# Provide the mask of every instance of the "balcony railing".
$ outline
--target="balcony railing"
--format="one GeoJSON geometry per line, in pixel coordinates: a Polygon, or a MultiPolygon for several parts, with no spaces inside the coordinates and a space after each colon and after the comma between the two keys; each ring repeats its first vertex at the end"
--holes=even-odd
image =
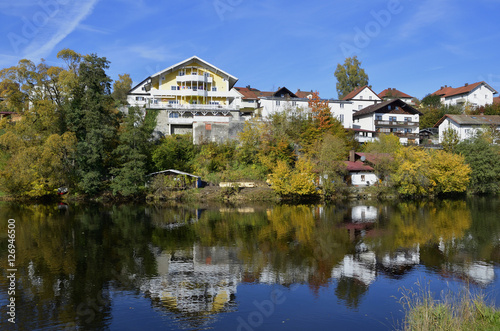
{"type": "Polygon", "coordinates": [[[187,74],[189,75],[178,76],[176,77],[176,81],[179,82],[200,82],[211,83],[213,82],[213,78],[209,76],[199,75],[191,75],[187,74]]]}
{"type": "Polygon", "coordinates": [[[414,127],[419,126],[419,123],[418,122],[406,121],[395,121],[379,120],[375,120],[375,125],[378,126],[390,126],[409,127],[414,127]]]}
{"type": "Polygon", "coordinates": [[[419,138],[419,134],[417,133],[410,133],[396,132],[395,135],[401,138],[407,138],[414,139],[419,138]]]}
{"type": "Polygon", "coordinates": [[[160,103],[152,103],[148,105],[148,108],[155,109],[179,110],[192,110],[196,111],[200,110],[215,111],[239,111],[239,106],[216,105],[196,104],[171,104],[159,102],[160,103]]]}

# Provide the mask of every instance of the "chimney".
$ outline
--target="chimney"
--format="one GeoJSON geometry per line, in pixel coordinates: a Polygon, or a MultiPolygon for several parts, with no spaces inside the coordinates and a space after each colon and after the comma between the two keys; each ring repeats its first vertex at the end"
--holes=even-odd
{"type": "Polygon", "coordinates": [[[441,86],[440,90],[441,90],[445,87],[441,86]]]}
{"type": "Polygon", "coordinates": [[[465,83],[466,88],[469,84],[467,83],[465,83]]]}
{"type": "Polygon", "coordinates": [[[250,85],[247,85],[246,88],[249,89],[250,89],[250,85]]]}
{"type": "Polygon", "coordinates": [[[299,87],[298,92],[300,92],[300,88],[299,87]]]}
{"type": "Polygon", "coordinates": [[[355,162],[355,150],[350,150],[349,155],[349,161],[354,162],[355,162]]]}

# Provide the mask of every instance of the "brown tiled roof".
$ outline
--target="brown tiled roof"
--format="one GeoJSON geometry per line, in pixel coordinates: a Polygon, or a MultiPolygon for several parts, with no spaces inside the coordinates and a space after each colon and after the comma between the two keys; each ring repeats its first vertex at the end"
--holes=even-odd
{"type": "Polygon", "coordinates": [[[413,98],[413,97],[394,88],[388,88],[379,93],[378,96],[383,99],[386,97],[403,98],[413,98]]]}
{"type": "Polygon", "coordinates": [[[361,157],[364,156],[366,160],[367,161],[373,164],[377,164],[382,161],[388,159],[393,159],[393,157],[388,153],[355,153],[356,155],[356,159],[361,157]]]}
{"type": "MultiPolygon", "coordinates": [[[[443,97],[447,97],[464,94],[470,93],[473,90],[479,86],[483,84],[490,88],[492,88],[490,86],[483,81],[471,84],[467,84],[461,87],[456,88],[448,87],[449,86],[442,87],[431,95],[439,95],[443,97]]],[[[495,94],[497,92],[496,91],[492,89],[495,94]]]]}
{"type": "Polygon", "coordinates": [[[345,96],[342,100],[348,100],[354,98],[354,96],[355,96],[365,88],[369,87],[366,84],[365,86],[359,87],[355,89],[345,96]]]}
{"type": "Polygon", "coordinates": [[[361,160],[360,162],[359,160],[354,162],[350,161],[344,161],[347,167],[347,171],[374,171],[374,170],[371,166],[364,164],[361,160]]]}
{"type": "Polygon", "coordinates": [[[348,100],[352,99],[359,93],[366,88],[367,88],[371,91],[376,95],[377,95],[368,85],[364,85],[366,86],[359,87],[355,89],[345,96],[342,100],[348,100]]]}
{"type": "Polygon", "coordinates": [[[311,91],[301,91],[299,88],[295,94],[298,98],[307,98],[308,96],[313,94],[314,93],[311,89],[311,91]]]}
{"type": "Polygon", "coordinates": [[[445,114],[434,126],[436,129],[447,117],[451,120],[460,125],[479,125],[477,126],[486,125],[500,125],[500,115],[461,115],[445,114]]]}
{"type": "Polygon", "coordinates": [[[243,95],[243,99],[257,99],[258,97],[258,93],[260,93],[261,92],[257,89],[249,87],[235,87],[235,89],[243,95]]]}

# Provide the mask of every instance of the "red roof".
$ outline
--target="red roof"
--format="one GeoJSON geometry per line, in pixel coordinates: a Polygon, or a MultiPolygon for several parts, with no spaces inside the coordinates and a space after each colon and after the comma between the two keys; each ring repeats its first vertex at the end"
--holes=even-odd
{"type": "MultiPolygon", "coordinates": [[[[473,90],[479,86],[483,84],[489,87],[485,82],[481,81],[476,83],[470,84],[465,84],[464,86],[456,88],[451,88],[453,87],[449,86],[442,87],[431,95],[439,95],[446,98],[451,96],[465,94],[469,93],[473,90]]],[[[494,93],[497,92],[492,89],[494,93]]]]}
{"type": "Polygon", "coordinates": [[[365,86],[359,87],[355,89],[345,96],[342,100],[348,100],[353,98],[364,89],[369,87],[366,84],[365,86]]]}
{"type": "Polygon", "coordinates": [[[298,98],[307,98],[308,96],[313,94],[314,93],[311,89],[311,91],[301,91],[299,88],[295,94],[298,98]]]}
{"type": "Polygon", "coordinates": [[[388,88],[379,93],[378,96],[383,99],[386,97],[405,98],[413,98],[413,97],[394,88],[388,88]]]}
{"type": "Polygon", "coordinates": [[[257,89],[249,87],[235,87],[236,90],[243,95],[243,99],[256,99],[258,98],[257,94],[261,92],[257,89]]]}
{"type": "Polygon", "coordinates": [[[363,163],[363,162],[359,160],[354,162],[350,161],[344,161],[347,167],[347,171],[351,172],[354,171],[366,171],[371,172],[375,170],[370,166],[363,163]]]}

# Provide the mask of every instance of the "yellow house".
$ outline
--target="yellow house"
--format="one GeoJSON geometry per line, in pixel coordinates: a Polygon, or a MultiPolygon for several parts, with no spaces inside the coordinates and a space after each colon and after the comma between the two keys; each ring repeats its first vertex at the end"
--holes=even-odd
{"type": "Polygon", "coordinates": [[[205,140],[217,141],[231,138],[230,127],[234,124],[240,125],[239,107],[233,102],[237,95],[233,87],[238,79],[213,65],[195,56],[194,56],[188,59],[160,71],[144,80],[129,91],[127,100],[130,105],[143,107],[147,109],[158,109],[159,113],[157,117],[157,130],[163,134],[177,134],[192,133],[195,144],[205,140]]]}

